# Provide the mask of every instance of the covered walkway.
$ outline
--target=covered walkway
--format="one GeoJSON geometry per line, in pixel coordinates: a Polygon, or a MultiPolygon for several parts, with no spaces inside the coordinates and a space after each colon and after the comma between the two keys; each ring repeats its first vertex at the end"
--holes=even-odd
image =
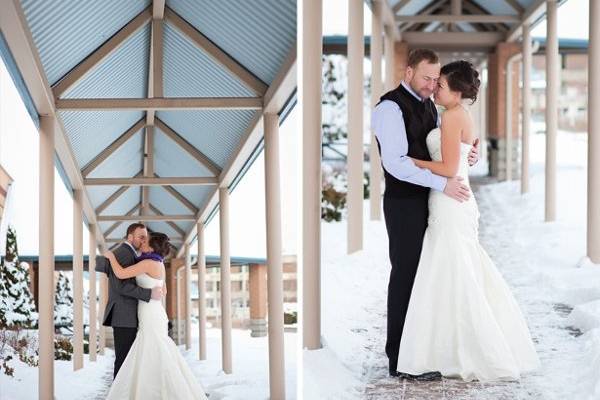
{"type": "MultiPolygon", "coordinates": [[[[2,50],[12,76],[40,134],[39,331],[39,399],[54,398],[54,347],[53,343],[54,251],[53,243],[54,219],[54,167],[58,169],[64,182],[73,195],[74,237],[73,271],[74,281],[74,370],[94,367],[83,363],[83,225],[90,230],[90,320],[101,319],[107,294],[107,280],[94,272],[94,256],[122,240],[127,224],[138,220],[146,223],[150,230],[167,233],[175,245],[174,252],[184,277],[174,290],[186,296],[181,318],[185,324],[185,348],[192,348],[190,246],[198,245],[199,292],[198,359],[206,359],[205,271],[204,228],[219,209],[220,220],[221,329],[222,369],[227,375],[233,373],[229,232],[236,225],[229,220],[228,197],[256,152],[265,151],[268,263],[270,392],[272,398],[285,398],[280,204],[278,132],[279,124],[293,105],[296,82],[296,5],[294,1],[224,2],[177,0],[51,2],[36,0],[3,0],[0,21],[2,50]]],[[[101,325],[90,325],[90,361],[95,362],[95,337],[99,336],[99,352],[103,355],[107,333],[101,325]]]]}

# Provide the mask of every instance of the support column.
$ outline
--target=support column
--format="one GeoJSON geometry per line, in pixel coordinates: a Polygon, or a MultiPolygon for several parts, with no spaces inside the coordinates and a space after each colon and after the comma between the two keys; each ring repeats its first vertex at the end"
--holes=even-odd
{"type": "Polygon", "coordinates": [[[206,263],[204,237],[204,222],[199,222],[197,226],[198,238],[198,296],[199,324],[199,360],[207,360],[206,347],[206,322],[207,318],[206,307],[206,263]]]}
{"type": "Polygon", "coordinates": [[[100,304],[98,316],[99,330],[99,354],[104,356],[106,345],[106,330],[107,328],[103,326],[104,312],[105,312],[108,296],[108,277],[104,274],[99,274],[100,288],[100,304]]]}
{"type": "Polygon", "coordinates": [[[219,189],[220,213],[220,255],[221,305],[222,354],[222,365],[223,371],[227,374],[232,374],[232,343],[231,332],[232,328],[231,307],[231,270],[230,259],[229,236],[229,194],[227,186],[219,189]]]}
{"type": "MultiPolygon", "coordinates": [[[[451,0],[451,14],[456,16],[460,16],[462,13],[462,0],[451,0]]],[[[450,31],[456,32],[461,30],[458,25],[459,24],[452,23],[451,22],[448,26],[450,31]]]]}
{"type": "Polygon", "coordinates": [[[348,190],[347,195],[347,254],[362,250],[363,244],[363,200],[364,196],[363,173],[364,154],[363,137],[363,69],[364,47],[363,10],[363,0],[349,0],[348,39],[348,146],[347,169],[348,190]]]}
{"type": "MultiPolygon", "coordinates": [[[[513,88],[515,77],[518,81],[518,73],[514,78],[513,75],[514,66],[520,59],[523,53],[516,53],[509,58],[506,64],[506,72],[505,87],[506,95],[505,130],[506,144],[505,148],[506,160],[506,180],[511,182],[513,175],[513,139],[519,135],[515,134],[513,120],[513,113],[516,105],[517,109],[515,115],[517,116],[516,120],[518,120],[519,111],[518,104],[518,96],[513,96],[513,88]]],[[[515,129],[518,133],[518,124],[515,129]]]]}
{"type": "MultiPolygon", "coordinates": [[[[372,15],[372,30],[370,48],[370,55],[372,68],[371,83],[371,108],[375,107],[382,93],[382,84],[381,67],[383,52],[382,11],[381,9],[382,5],[380,1],[374,1],[372,15]]],[[[370,216],[371,220],[381,220],[382,198],[382,181],[383,175],[377,142],[373,131],[372,133],[369,152],[370,166],[370,216]]]]}
{"type": "Polygon", "coordinates": [[[178,268],[176,272],[176,314],[177,344],[180,345],[183,343],[183,337],[182,333],[183,327],[182,321],[183,317],[182,296],[182,291],[181,272],[182,268],[178,268]]]}
{"type": "Polygon", "coordinates": [[[267,245],[267,264],[268,272],[267,279],[269,359],[269,373],[270,399],[285,399],[284,331],[283,284],[282,242],[280,185],[279,138],[279,121],[278,114],[264,114],[265,170],[266,239],[267,245]]]}
{"type": "Polygon", "coordinates": [[[593,263],[600,264],[600,141],[600,115],[597,111],[600,106],[600,30],[598,23],[600,19],[600,4],[595,0],[589,0],[589,59],[588,118],[588,180],[587,254],[593,263]]]}
{"type": "MultiPolygon", "coordinates": [[[[557,25],[557,0],[547,0],[547,31],[546,54],[546,157],[545,180],[545,221],[550,222],[556,220],[556,145],[558,122],[558,97],[560,84],[559,67],[559,55],[557,25]]],[[[590,113],[588,114],[593,114],[593,110],[589,107],[590,113]]]]}
{"type": "Polygon", "coordinates": [[[73,364],[74,372],[83,368],[83,267],[83,227],[82,200],[83,194],[80,189],[73,190],[73,289],[73,364]]]}
{"type": "Polygon", "coordinates": [[[89,228],[89,243],[88,262],[89,284],[89,358],[92,362],[96,361],[97,347],[97,306],[96,273],[95,269],[96,265],[96,250],[97,246],[96,241],[96,225],[90,223],[89,228]]]}
{"type": "Polygon", "coordinates": [[[396,69],[395,64],[395,50],[393,33],[393,29],[387,25],[384,29],[385,39],[384,55],[385,59],[385,76],[384,91],[389,91],[394,89],[399,83],[395,81],[395,73],[396,69]]]}
{"type": "MultiPolygon", "coordinates": [[[[482,79],[482,83],[480,87],[478,98],[478,102],[480,103],[480,117],[479,132],[480,144],[479,148],[480,150],[480,160],[488,160],[488,146],[487,142],[488,138],[487,131],[487,87],[488,83],[482,79]]],[[[484,68],[482,68],[480,76],[484,76],[483,75],[484,68]]],[[[487,67],[485,67],[485,71],[487,76],[487,67]]]]}
{"type": "Polygon", "coordinates": [[[299,34],[301,38],[298,57],[299,61],[299,103],[302,114],[300,130],[300,146],[302,153],[299,158],[302,181],[301,239],[299,263],[302,269],[302,309],[303,347],[311,350],[321,348],[321,282],[320,278],[321,268],[321,251],[320,247],[321,231],[320,227],[321,187],[321,85],[322,27],[322,0],[298,2],[299,34]]]}
{"type": "Polygon", "coordinates": [[[522,109],[522,137],[521,170],[521,193],[524,194],[529,191],[529,171],[530,135],[531,113],[531,80],[532,58],[531,28],[529,24],[525,23],[522,28],[523,32],[523,45],[522,56],[523,64],[522,109]]]}
{"type": "Polygon", "coordinates": [[[191,300],[191,264],[189,244],[187,242],[185,245],[185,272],[184,276],[185,294],[185,342],[186,350],[191,349],[191,307],[192,309],[191,300]]]}
{"type": "Polygon", "coordinates": [[[39,384],[38,391],[40,400],[52,400],[54,396],[54,322],[53,318],[54,308],[54,179],[54,160],[55,118],[47,116],[40,116],[39,152],[40,156],[39,163],[39,310],[39,355],[38,376],[39,384]]]}

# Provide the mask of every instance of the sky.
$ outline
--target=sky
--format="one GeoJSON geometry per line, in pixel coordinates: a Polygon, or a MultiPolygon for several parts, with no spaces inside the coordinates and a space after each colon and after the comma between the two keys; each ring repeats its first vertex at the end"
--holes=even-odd
{"type": "MultiPolygon", "coordinates": [[[[588,20],[589,0],[568,0],[560,6],[558,16],[558,31],[559,37],[568,38],[588,39],[588,20]]],[[[323,0],[323,35],[347,35],[348,7],[348,0],[323,0]]],[[[365,35],[370,35],[371,31],[371,15],[370,10],[365,3],[364,10],[364,27],[365,35]]],[[[545,20],[536,26],[532,32],[532,36],[537,37],[546,37],[546,25],[545,20]]],[[[494,1],[503,1],[501,0],[491,0],[494,1]]]]}

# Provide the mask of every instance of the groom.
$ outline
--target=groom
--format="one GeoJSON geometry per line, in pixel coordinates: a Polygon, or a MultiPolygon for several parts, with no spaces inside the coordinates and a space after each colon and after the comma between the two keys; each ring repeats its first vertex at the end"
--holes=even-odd
{"type": "MultiPolygon", "coordinates": [[[[134,278],[121,280],[116,277],[107,259],[102,256],[97,256],[96,271],[107,274],[109,281],[109,296],[104,315],[103,325],[112,327],[113,331],[115,351],[114,376],[115,378],[128,353],[136,337],[138,324],[137,314],[138,300],[147,302],[151,299],[160,300],[163,295],[163,288],[159,286],[149,289],[138,287],[134,278]]],[[[113,251],[116,258],[124,268],[128,267],[136,263],[135,259],[142,244],[148,240],[148,233],[144,224],[134,223],[127,228],[127,236],[125,241],[113,251]]]]}
{"type": "MultiPolygon", "coordinates": [[[[439,125],[439,117],[431,97],[437,87],[441,67],[436,53],[427,49],[414,49],[409,53],[404,80],[397,88],[383,95],[372,113],[372,127],[378,143],[385,178],[384,213],[389,242],[389,254],[391,265],[387,304],[387,338],[385,350],[389,361],[389,372],[391,376],[406,376],[425,380],[439,378],[439,373],[433,372],[415,377],[397,373],[398,355],[402,332],[420,256],[428,218],[428,198],[430,189],[437,190],[460,202],[468,200],[470,191],[460,177],[446,178],[416,166],[410,158],[431,160],[426,143],[426,135],[439,125]]],[[[469,164],[473,165],[478,160],[477,141],[469,154],[469,164]]]]}

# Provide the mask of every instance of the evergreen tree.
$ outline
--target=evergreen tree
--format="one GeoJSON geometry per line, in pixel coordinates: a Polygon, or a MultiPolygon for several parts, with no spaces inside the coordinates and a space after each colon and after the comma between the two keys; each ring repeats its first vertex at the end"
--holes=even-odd
{"type": "Polygon", "coordinates": [[[13,227],[9,227],[7,234],[6,249],[6,254],[0,265],[0,328],[5,327],[11,328],[16,327],[30,328],[37,326],[38,315],[35,309],[35,305],[32,294],[29,289],[29,265],[24,262],[19,262],[16,232],[13,227]]]}
{"type": "Polygon", "coordinates": [[[59,272],[55,293],[54,316],[54,322],[55,328],[71,327],[73,324],[73,295],[70,281],[66,274],[59,272]]]}
{"type": "Polygon", "coordinates": [[[329,144],[334,143],[342,139],[347,138],[347,92],[346,88],[347,84],[343,79],[347,65],[345,58],[341,56],[324,56],[322,66],[322,118],[323,144],[329,144]]]}

